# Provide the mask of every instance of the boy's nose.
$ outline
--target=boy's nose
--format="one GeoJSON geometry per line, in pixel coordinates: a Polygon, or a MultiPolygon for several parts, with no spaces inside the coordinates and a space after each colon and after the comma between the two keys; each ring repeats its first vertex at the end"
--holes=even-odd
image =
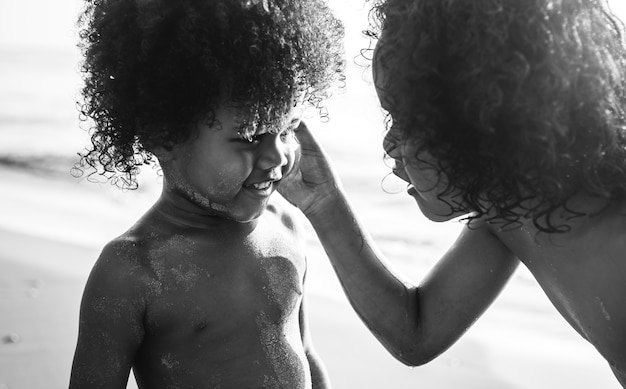
{"type": "Polygon", "coordinates": [[[391,134],[391,131],[383,138],[383,148],[386,154],[390,157],[394,159],[401,158],[401,154],[399,144],[399,139],[391,134]]]}
{"type": "Polygon", "coordinates": [[[289,145],[285,144],[281,139],[279,134],[267,134],[265,141],[261,144],[258,162],[260,168],[265,170],[287,165],[289,162],[287,157],[289,145]]]}

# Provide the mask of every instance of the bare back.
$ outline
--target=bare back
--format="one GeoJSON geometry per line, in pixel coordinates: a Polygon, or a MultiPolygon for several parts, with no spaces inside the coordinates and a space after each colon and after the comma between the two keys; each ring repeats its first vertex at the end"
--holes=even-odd
{"type": "Polygon", "coordinates": [[[572,228],[569,233],[550,235],[538,232],[530,222],[519,228],[502,231],[495,229],[491,230],[528,268],[537,280],[553,304],[570,324],[586,339],[591,342],[609,362],[621,380],[626,378],[626,202],[611,205],[595,216],[570,220],[569,224],[572,228]]]}
{"type": "MultiPolygon", "coordinates": [[[[80,328],[94,328],[88,324],[99,317],[93,311],[108,309],[108,317],[124,317],[134,334],[134,349],[127,346],[119,355],[133,354],[128,362],[133,366],[139,388],[189,388],[193,387],[248,388],[311,388],[311,375],[303,344],[300,325],[305,259],[295,231],[284,214],[271,205],[253,228],[244,224],[232,223],[212,231],[178,226],[154,208],[128,232],[110,244],[104,251],[90,277],[80,314],[87,322],[80,328]],[[100,285],[111,277],[111,273],[117,275],[115,290],[121,296],[103,297],[100,285]],[[91,308],[106,299],[131,302],[111,306],[91,308]]],[[[128,339],[123,330],[96,328],[94,335],[116,339],[128,339]],[[96,331],[108,331],[104,336],[96,331]]],[[[88,337],[79,337],[76,361],[80,361],[81,340],[88,337]]],[[[120,367],[104,363],[103,369],[120,367]]]]}

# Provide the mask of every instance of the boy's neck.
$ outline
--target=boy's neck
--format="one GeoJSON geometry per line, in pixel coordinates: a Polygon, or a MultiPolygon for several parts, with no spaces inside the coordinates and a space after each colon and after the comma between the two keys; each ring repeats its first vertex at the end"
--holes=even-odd
{"type": "Polygon", "coordinates": [[[230,219],[220,214],[216,211],[208,209],[192,202],[187,197],[180,194],[175,191],[164,190],[154,206],[154,210],[159,214],[167,221],[178,226],[197,229],[216,229],[222,231],[226,229],[240,229],[253,230],[258,223],[258,219],[246,222],[242,222],[230,219]]]}

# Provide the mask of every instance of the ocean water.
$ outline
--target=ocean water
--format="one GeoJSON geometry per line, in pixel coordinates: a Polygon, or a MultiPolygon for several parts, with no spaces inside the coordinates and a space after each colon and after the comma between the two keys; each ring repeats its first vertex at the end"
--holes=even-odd
{"type": "Polygon", "coordinates": [[[76,105],[76,99],[80,78],[77,69],[77,56],[73,52],[56,48],[43,49],[23,48],[0,48],[0,155],[22,157],[29,155],[42,156],[68,156],[78,151],[87,133],[80,130],[76,105]]]}

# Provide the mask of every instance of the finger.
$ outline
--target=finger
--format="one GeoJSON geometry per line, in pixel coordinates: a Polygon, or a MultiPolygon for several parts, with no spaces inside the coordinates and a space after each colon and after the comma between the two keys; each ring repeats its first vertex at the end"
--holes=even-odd
{"type": "Polygon", "coordinates": [[[300,165],[302,156],[302,152],[301,145],[298,145],[298,146],[295,151],[294,162],[293,166],[290,172],[290,174],[294,172],[292,171],[296,171],[300,170],[300,165]]]}
{"type": "Polygon", "coordinates": [[[310,150],[321,151],[322,148],[313,135],[308,127],[304,121],[302,121],[299,126],[296,130],[296,136],[299,142],[302,149],[305,150],[310,150]]]}

